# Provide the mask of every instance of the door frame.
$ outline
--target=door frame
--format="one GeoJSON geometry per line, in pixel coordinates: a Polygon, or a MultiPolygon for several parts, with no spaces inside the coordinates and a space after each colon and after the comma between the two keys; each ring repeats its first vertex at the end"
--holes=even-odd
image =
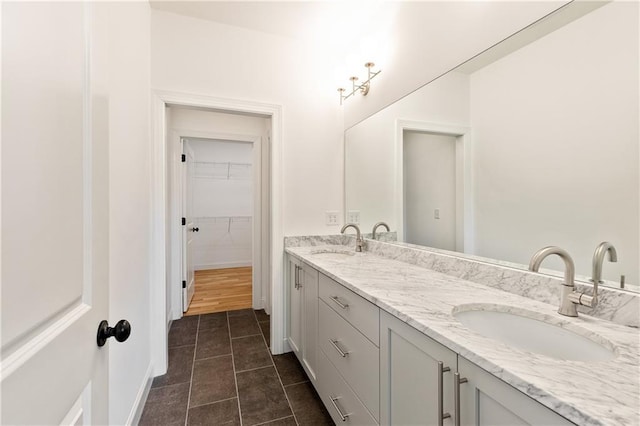
{"type": "Polygon", "coordinates": [[[182,240],[182,227],[180,223],[181,213],[181,200],[184,195],[181,179],[180,169],[183,163],[179,160],[181,152],[180,139],[209,139],[213,141],[220,141],[252,144],[252,161],[253,169],[252,184],[253,208],[252,231],[252,307],[256,309],[265,308],[268,312],[266,293],[262,280],[262,252],[269,252],[269,243],[268,238],[262,239],[262,217],[268,217],[268,203],[263,203],[269,196],[269,190],[262,191],[262,160],[263,136],[216,132],[211,132],[178,128],[170,130],[168,142],[167,154],[174,159],[171,163],[173,167],[173,183],[170,187],[169,226],[171,234],[169,240],[177,244],[170,244],[170,271],[175,271],[168,279],[175,284],[171,287],[170,318],[174,320],[182,317],[182,289],[180,284],[182,261],[182,245],[177,243],[182,240]]]}
{"type": "Polygon", "coordinates": [[[404,131],[414,131],[455,137],[456,187],[456,251],[466,253],[474,253],[473,196],[471,131],[469,127],[459,125],[443,124],[402,119],[396,119],[395,126],[395,199],[398,241],[403,241],[404,235],[404,165],[403,161],[404,147],[404,131]]]}
{"type": "Polygon", "coordinates": [[[151,307],[151,356],[154,376],[165,374],[168,366],[168,329],[169,325],[167,291],[168,286],[167,275],[167,192],[166,111],[167,105],[175,105],[215,109],[223,112],[259,114],[271,117],[270,170],[270,226],[271,306],[271,350],[273,354],[282,354],[285,348],[284,325],[283,233],[282,214],[283,195],[282,160],[282,109],[280,105],[251,101],[228,99],[190,93],[159,90],[152,90],[150,99],[152,114],[152,134],[150,150],[151,162],[150,188],[151,192],[151,245],[150,274],[151,278],[150,299],[151,307]]]}

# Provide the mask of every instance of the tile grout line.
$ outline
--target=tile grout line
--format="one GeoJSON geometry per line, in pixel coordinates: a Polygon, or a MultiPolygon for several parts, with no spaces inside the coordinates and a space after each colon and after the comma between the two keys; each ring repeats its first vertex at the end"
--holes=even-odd
{"type": "Polygon", "coordinates": [[[276,368],[272,360],[271,362],[273,363],[270,365],[266,365],[258,367],[242,370],[237,370],[236,373],[243,373],[250,372],[262,369],[273,367],[276,368]]]}
{"type": "MultiPolygon", "coordinates": [[[[268,352],[279,382],[282,388],[285,398],[290,409],[295,422],[297,426],[300,426],[288,396],[280,376],[280,374],[277,368],[269,347],[267,344],[265,336],[261,332],[263,339],[263,341],[266,347],[268,352]]],[[[257,323],[257,316],[254,310],[254,316],[257,323]]]]}
{"type": "Polygon", "coordinates": [[[187,345],[170,346],[167,347],[167,349],[173,349],[182,348],[190,346],[194,346],[191,344],[185,344],[187,345]]]}
{"type": "Polygon", "coordinates": [[[262,336],[263,336],[262,332],[260,332],[260,333],[248,335],[234,337],[230,339],[232,340],[235,340],[249,337],[262,336]]]}
{"type": "Polygon", "coordinates": [[[196,359],[198,361],[208,360],[218,358],[231,356],[233,354],[229,353],[225,353],[227,354],[216,355],[208,357],[196,359]]]}
{"type": "MultiPolygon", "coordinates": [[[[288,415],[290,416],[287,416],[271,420],[253,425],[251,426],[261,426],[270,424],[274,422],[294,417],[293,415],[288,415]]],[[[294,419],[295,421],[295,418],[294,419]]]]}
{"type": "Polygon", "coordinates": [[[240,397],[239,393],[237,376],[235,366],[235,361],[233,353],[233,346],[232,342],[230,322],[228,312],[226,314],[230,346],[231,346],[231,356],[233,373],[237,399],[238,410],[240,426],[244,425],[243,424],[242,414],[241,410],[240,397]]]}
{"type": "Polygon", "coordinates": [[[190,407],[191,408],[196,408],[205,406],[210,405],[217,404],[217,403],[229,401],[238,398],[236,397],[230,397],[232,398],[227,398],[202,404],[190,407]]]}
{"type": "Polygon", "coordinates": [[[189,411],[190,400],[192,391],[193,383],[193,377],[195,368],[195,364],[197,351],[198,338],[200,322],[200,315],[198,318],[196,329],[194,349],[194,353],[192,363],[192,367],[191,376],[189,384],[189,392],[187,402],[185,417],[184,425],[187,426],[189,411]]]}
{"type": "Polygon", "coordinates": [[[306,383],[310,383],[310,380],[307,380],[303,381],[294,383],[290,383],[290,384],[284,386],[285,388],[288,387],[294,386],[306,383]]]}

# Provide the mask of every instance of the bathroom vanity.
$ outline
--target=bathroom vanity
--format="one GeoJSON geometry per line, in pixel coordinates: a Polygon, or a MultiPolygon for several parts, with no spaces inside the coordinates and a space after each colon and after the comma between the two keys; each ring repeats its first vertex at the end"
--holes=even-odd
{"type": "MultiPolygon", "coordinates": [[[[327,244],[327,239],[295,238],[286,243],[288,309],[287,322],[287,339],[336,423],[401,425],[424,424],[442,425],[551,424],[607,425],[640,423],[640,348],[638,328],[586,315],[571,319],[557,314],[558,305],[540,301],[543,285],[531,285],[531,298],[481,283],[489,276],[512,277],[515,288],[538,278],[538,274],[491,265],[492,273],[449,256],[368,240],[362,253],[355,253],[355,239],[345,236],[327,244]],[[448,263],[454,263],[452,270],[471,270],[466,279],[436,271],[448,263]]],[[[624,304],[637,312],[638,305],[636,299],[624,304]]],[[[615,298],[605,294],[604,301],[615,298]]]]}

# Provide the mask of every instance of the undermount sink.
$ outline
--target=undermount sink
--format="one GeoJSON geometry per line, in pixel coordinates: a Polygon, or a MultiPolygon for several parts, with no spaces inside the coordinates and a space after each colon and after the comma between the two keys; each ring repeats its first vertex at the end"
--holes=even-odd
{"type": "Polygon", "coordinates": [[[355,251],[349,251],[345,249],[319,249],[311,252],[310,254],[316,257],[316,256],[320,257],[324,259],[339,260],[345,259],[355,255],[355,251]]]}
{"type": "Polygon", "coordinates": [[[613,359],[616,355],[612,344],[605,339],[565,321],[542,314],[511,307],[498,305],[477,305],[462,305],[455,308],[452,313],[455,318],[468,328],[486,337],[497,340],[509,346],[561,360],[596,362],[613,359]]]}

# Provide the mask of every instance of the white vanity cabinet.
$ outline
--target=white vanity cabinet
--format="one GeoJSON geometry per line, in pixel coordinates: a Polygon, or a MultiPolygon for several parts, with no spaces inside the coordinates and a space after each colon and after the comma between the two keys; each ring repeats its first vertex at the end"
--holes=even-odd
{"type": "Polygon", "coordinates": [[[320,370],[318,381],[318,392],[335,422],[359,425],[367,424],[376,425],[379,414],[379,317],[380,311],[378,307],[326,276],[319,273],[319,344],[320,370]]]}
{"type": "Polygon", "coordinates": [[[318,271],[292,256],[287,256],[288,274],[288,291],[289,317],[287,338],[291,348],[298,358],[310,379],[314,384],[317,379],[317,365],[318,303],[318,271]]]}
{"type": "Polygon", "coordinates": [[[562,417],[464,358],[459,355],[458,360],[458,370],[461,379],[466,379],[466,382],[460,384],[460,397],[461,425],[478,426],[498,426],[543,425],[547,426],[556,425],[573,425],[575,424],[562,417]]]}
{"type": "Polygon", "coordinates": [[[455,373],[460,380],[459,396],[460,424],[469,426],[572,425],[569,421],[452,351],[386,312],[381,312],[380,323],[380,405],[380,425],[454,425],[457,413],[455,397],[456,388],[455,373]]]}
{"type": "Polygon", "coordinates": [[[287,254],[288,341],[336,424],[369,425],[430,425],[453,426],[458,424],[472,426],[569,425],[573,423],[404,322],[295,257],[287,254]]]}
{"type": "Polygon", "coordinates": [[[300,360],[301,357],[302,341],[302,314],[303,296],[300,284],[302,271],[302,262],[293,256],[287,255],[287,273],[288,315],[287,340],[292,350],[300,360]]]}
{"type": "Polygon", "coordinates": [[[382,310],[380,317],[380,425],[452,425],[451,418],[454,409],[452,376],[457,367],[457,354],[441,345],[410,326],[382,310]]]}

